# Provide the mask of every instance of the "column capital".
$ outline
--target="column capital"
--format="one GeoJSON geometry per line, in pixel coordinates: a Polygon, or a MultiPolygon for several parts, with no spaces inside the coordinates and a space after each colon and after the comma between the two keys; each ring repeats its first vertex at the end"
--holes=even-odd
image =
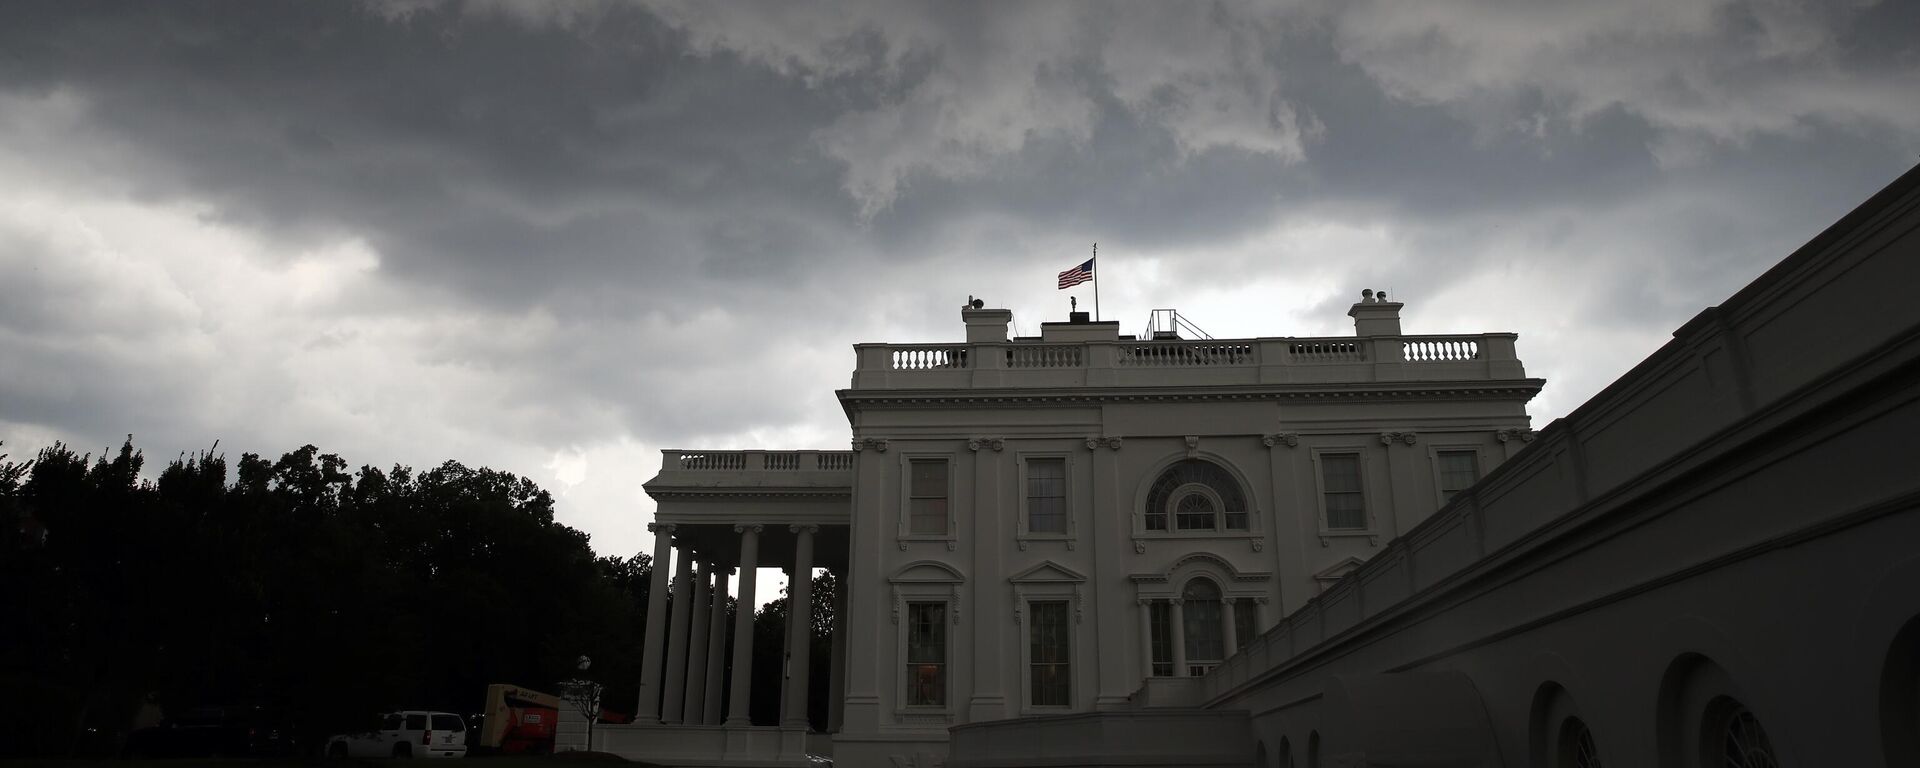
{"type": "Polygon", "coordinates": [[[819,524],[794,524],[788,526],[789,532],[798,534],[803,532],[809,535],[813,535],[818,533],[820,529],[819,524]]]}
{"type": "Polygon", "coordinates": [[[1390,445],[1395,442],[1401,442],[1410,446],[1417,443],[1417,433],[1409,431],[1407,432],[1383,432],[1379,434],[1379,440],[1384,445],[1390,445]]]}
{"type": "Polygon", "coordinates": [[[673,523],[659,523],[655,522],[647,524],[647,529],[649,533],[666,533],[671,534],[676,530],[677,525],[673,523]]]}
{"type": "Polygon", "coordinates": [[[733,531],[737,533],[745,533],[750,531],[756,535],[763,532],[765,527],[763,524],[738,524],[733,526],[733,531]]]}

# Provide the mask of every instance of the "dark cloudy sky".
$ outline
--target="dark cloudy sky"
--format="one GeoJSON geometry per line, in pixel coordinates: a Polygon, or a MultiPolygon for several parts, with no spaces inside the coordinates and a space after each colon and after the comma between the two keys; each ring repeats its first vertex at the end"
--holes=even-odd
{"type": "Polygon", "coordinates": [[[957,308],[970,293],[1012,310],[1027,333],[1066,312],[1052,279],[1100,242],[1103,314],[1136,331],[1153,307],[1175,307],[1216,336],[1348,334],[1347,304],[1366,286],[1404,299],[1409,333],[1515,331],[1529,372],[1550,382],[1531,408],[1538,427],[1567,412],[1658,346],[1682,322],[1747,282],[1920,159],[1920,2],[1627,2],[991,3],[87,2],[0,3],[0,438],[16,460],[57,439],[96,452],[131,432],[153,460],[208,446],[274,455],[310,442],[359,464],[431,466],[448,457],[529,475],[558,495],[562,520],[590,532],[602,554],[647,548],[645,482],[664,447],[846,447],[846,425],[831,392],[848,381],[854,342],[958,340],[957,308]]]}

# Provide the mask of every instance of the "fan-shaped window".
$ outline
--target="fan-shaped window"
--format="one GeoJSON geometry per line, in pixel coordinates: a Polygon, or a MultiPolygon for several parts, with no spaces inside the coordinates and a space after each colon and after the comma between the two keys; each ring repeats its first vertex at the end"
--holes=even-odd
{"type": "Polygon", "coordinates": [[[1187,459],[1174,464],[1161,473],[1150,488],[1144,512],[1146,529],[1150,531],[1244,531],[1248,529],[1248,513],[1245,497],[1233,476],[1218,464],[1198,459],[1187,459]]]}
{"type": "Polygon", "coordinates": [[[1563,723],[1558,744],[1559,754],[1556,765],[1566,768],[1603,768],[1590,728],[1579,717],[1569,717],[1563,723]]]}
{"type": "MultiPolygon", "coordinates": [[[[1725,768],[1778,768],[1779,764],[1764,730],[1752,712],[1744,707],[1724,700],[1719,708],[1721,724],[1717,734],[1711,729],[1707,734],[1708,739],[1718,737],[1719,755],[1725,768]]],[[[1710,743],[1705,747],[1711,751],[1715,745],[1710,743]]],[[[1716,764],[1710,760],[1707,764],[1716,764]]]]}
{"type": "Polygon", "coordinates": [[[1224,641],[1222,635],[1222,592],[1212,580],[1205,578],[1195,578],[1188,582],[1183,592],[1183,616],[1186,656],[1191,666],[1199,668],[1188,674],[1204,674],[1205,670],[1224,658],[1224,641]]]}

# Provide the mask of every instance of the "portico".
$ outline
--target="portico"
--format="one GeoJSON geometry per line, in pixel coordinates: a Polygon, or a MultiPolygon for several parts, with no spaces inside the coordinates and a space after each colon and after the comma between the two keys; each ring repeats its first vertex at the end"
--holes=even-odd
{"type": "MultiPolygon", "coordinates": [[[[852,480],[852,452],[825,451],[664,451],[661,472],[644,487],[659,505],[650,529],[655,539],[639,698],[633,725],[603,726],[595,733],[595,749],[680,765],[807,765],[807,753],[830,753],[830,741],[810,727],[807,691],[811,674],[840,675],[841,669],[811,670],[810,604],[813,568],[845,575],[852,480]],[[756,573],[766,567],[782,568],[789,577],[785,647],[777,720],[753,722],[753,615],[766,596],[757,594],[756,573]],[[726,614],[729,589],[737,591],[737,609],[729,627],[726,614]]],[[[835,695],[823,720],[837,722],[838,689],[835,695]]],[[[833,658],[841,659],[841,634],[835,632],[833,658]]]]}

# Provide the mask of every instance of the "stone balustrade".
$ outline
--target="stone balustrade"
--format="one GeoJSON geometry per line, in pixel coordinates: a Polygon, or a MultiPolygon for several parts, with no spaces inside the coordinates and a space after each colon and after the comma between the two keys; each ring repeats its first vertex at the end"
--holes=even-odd
{"type": "Polygon", "coordinates": [[[856,344],[857,365],[853,380],[853,389],[922,389],[988,387],[1139,386],[1194,384],[1230,384],[1492,380],[1525,378],[1524,369],[1515,352],[1515,333],[1491,333],[1468,335],[1418,335],[1266,338],[1233,340],[1000,341],[965,344],[856,344]]]}
{"type": "Polygon", "coordinates": [[[662,473],[698,472],[851,472],[854,454],[850,451],[820,451],[810,450],[788,451],[746,450],[664,450],[661,467],[662,473]]]}

